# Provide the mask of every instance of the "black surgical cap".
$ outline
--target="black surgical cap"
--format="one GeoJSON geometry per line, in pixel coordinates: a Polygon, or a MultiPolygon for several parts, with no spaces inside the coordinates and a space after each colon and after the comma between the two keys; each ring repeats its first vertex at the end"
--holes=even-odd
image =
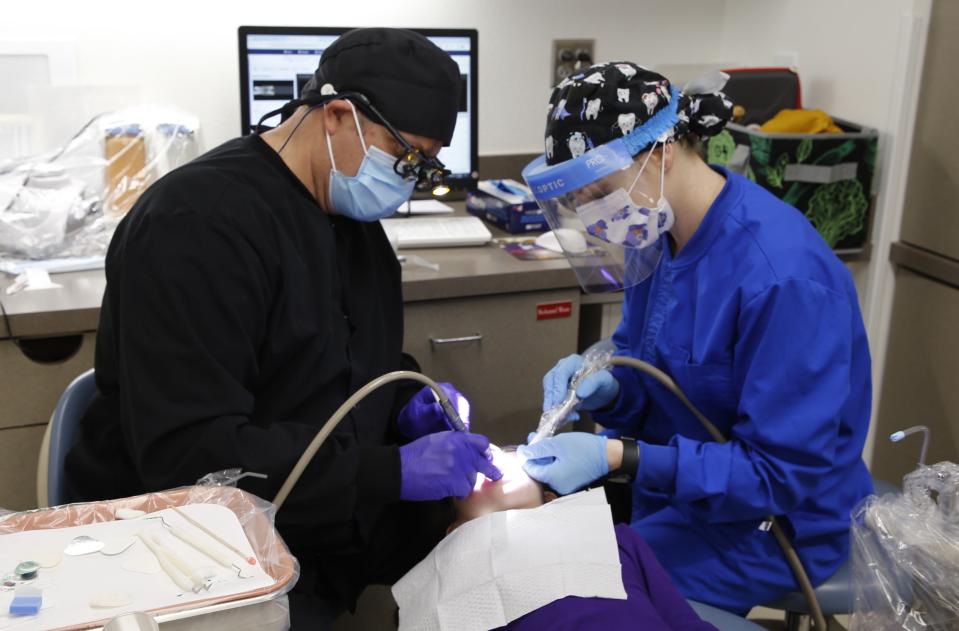
{"type": "MultiPolygon", "coordinates": [[[[364,28],[352,30],[342,35],[325,50],[313,78],[306,85],[300,99],[306,103],[328,101],[330,97],[322,88],[328,83],[336,93],[355,92],[362,94],[397,130],[441,141],[449,146],[455,126],[459,104],[461,80],[459,68],[449,55],[425,37],[409,30],[388,28],[364,28]]],[[[353,98],[352,102],[374,122],[378,117],[359,99],[353,98]]]]}

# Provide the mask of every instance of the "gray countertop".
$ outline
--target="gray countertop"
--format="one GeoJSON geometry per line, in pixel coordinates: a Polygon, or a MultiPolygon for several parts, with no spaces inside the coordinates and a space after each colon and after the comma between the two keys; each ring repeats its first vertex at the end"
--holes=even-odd
{"type": "MultiPolygon", "coordinates": [[[[565,259],[538,261],[520,261],[494,244],[479,247],[444,248],[401,250],[400,254],[416,255],[440,266],[439,271],[408,265],[403,266],[403,301],[408,302],[575,287],[577,282],[565,259]]],[[[39,337],[65,335],[96,330],[102,298],[106,283],[103,270],[54,274],[51,279],[62,288],[34,291],[23,291],[7,296],[4,289],[14,281],[12,276],[0,274],[0,300],[7,315],[4,323],[0,325],[0,339],[12,337],[39,337]]],[[[505,236],[505,232],[489,226],[495,237],[505,236]]],[[[462,214],[463,203],[453,202],[453,206],[462,214]]]]}

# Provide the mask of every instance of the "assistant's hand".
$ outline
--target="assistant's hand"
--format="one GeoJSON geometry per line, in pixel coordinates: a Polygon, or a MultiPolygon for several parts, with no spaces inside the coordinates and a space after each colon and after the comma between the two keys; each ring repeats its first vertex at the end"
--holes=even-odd
{"type": "Polygon", "coordinates": [[[437,500],[449,497],[465,498],[473,489],[478,473],[494,480],[499,480],[503,473],[488,459],[489,439],[482,435],[465,432],[446,431],[426,435],[400,448],[401,474],[401,499],[413,501],[437,500]]]}
{"type": "Polygon", "coordinates": [[[607,438],[602,435],[579,432],[570,432],[553,436],[532,445],[523,445],[518,448],[518,454],[526,459],[522,466],[529,476],[546,484],[560,494],[564,495],[578,490],[609,472],[609,466],[607,454],[607,438]]]}
{"type": "MultiPolygon", "coordinates": [[[[579,408],[588,411],[600,409],[615,400],[619,393],[620,387],[618,382],[609,370],[600,370],[591,374],[581,381],[576,390],[577,397],[581,400],[579,408]]],[[[559,361],[545,376],[543,380],[544,397],[543,406],[543,412],[562,402],[568,390],[570,381],[585,361],[581,355],[573,354],[559,361]]],[[[570,420],[575,420],[578,416],[570,415],[570,420]]]]}
{"type": "MultiPolygon", "coordinates": [[[[455,429],[450,426],[447,416],[436,399],[431,388],[427,386],[418,391],[401,410],[397,418],[397,427],[401,434],[407,438],[414,439],[433,433],[455,429]]],[[[452,404],[468,428],[470,424],[469,417],[470,403],[451,383],[439,383],[440,387],[445,391],[452,404]]]]}

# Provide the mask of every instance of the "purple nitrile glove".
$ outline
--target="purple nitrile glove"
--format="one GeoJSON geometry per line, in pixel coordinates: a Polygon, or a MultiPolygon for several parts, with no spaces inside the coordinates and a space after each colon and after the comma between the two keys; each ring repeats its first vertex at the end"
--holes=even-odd
{"type": "Polygon", "coordinates": [[[503,474],[491,462],[487,453],[490,442],[485,436],[464,432],[445,431],[426,435],[400,448],[401,476],[400,499],[411,501],[422,501],[435,500],[451,497],[464,498],[473,490],[478,473],[497,481],[503,474]]]}
{"type": "MultiPolygon", "coordinates": [[[[397,417],[397,426],[401,434],[407,438],[414,439],[430,434],[454,429],[449,423],[447,416],[438,402],[431,388],[427,386],[418,391],[401,410],[397,417]]],[[[469,401],[451,383],[439,383],[440,387],[444,390],[468,429],[470,424],[469,418],[470,408],[469,401]]]]}

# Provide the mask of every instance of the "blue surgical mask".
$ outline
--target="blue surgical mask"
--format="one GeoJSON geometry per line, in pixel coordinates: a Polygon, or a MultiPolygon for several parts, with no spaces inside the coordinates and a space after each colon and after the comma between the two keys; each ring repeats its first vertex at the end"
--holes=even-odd
{"type": "Polygon", "coordinates": [[[330,175],[329,197],[333,212],[364,222],[372,222],[391,216],[404,203],[408,201],[414,189],[415,181],[405,179],[394,170],[396,158],[374,146],[367,147],[361,130],[355,108],[351,103],[354,119],[361,144],[365,152],[365,156],[355,176],[348,176],[337,170],[330,137],[327,132],[326,137],[332,167],[330,175]]]}

